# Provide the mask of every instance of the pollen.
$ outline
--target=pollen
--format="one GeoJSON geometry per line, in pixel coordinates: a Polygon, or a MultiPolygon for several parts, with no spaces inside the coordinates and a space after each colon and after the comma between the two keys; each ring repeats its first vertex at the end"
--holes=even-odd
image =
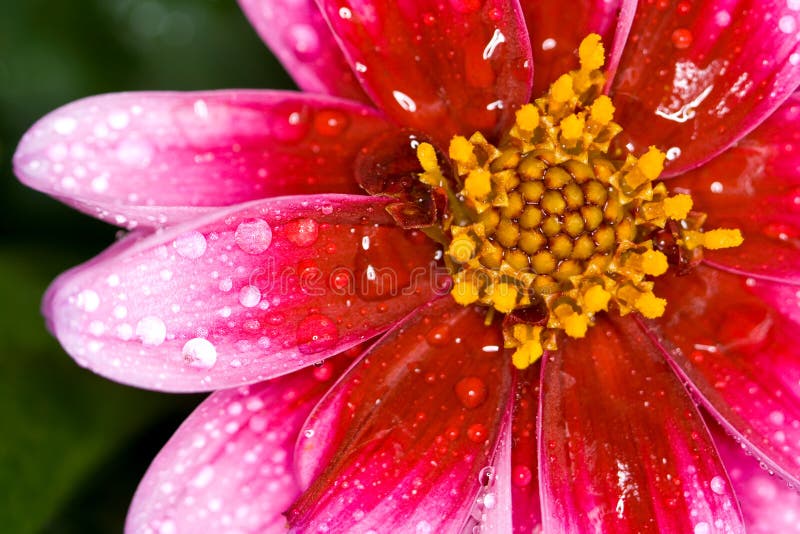
{"type": "Polygon", "coordinates": [[[514,124],[497,144],[490,143],[481,133],[451,138],[448,153],[454,172],[446,178],[433,146],[421,142],[416,151],[424,172],[418,176],[422,182],[445,189],[449,203],[439,233],[447,243],[444,260],[453,278],[452,295],[457,304],[490,306],[489,322],[496,312],[507,315],[503,322],[504,346],[513,350],[512,363],[522,370],[540,359],[545,351],[556,350],[564,338],[583,338],[599,313],[637,314],[653,319],[665,314],[669,304],[654,292],[656,280],[681,259],[674,249],[688,251],[683,256],[699,257],[703,250],[739,246],[743,238],[737,229],[702,230],[704,215],[695,211],[691,195],[680,193],[671,196],[664,182],[658,181],[664,167],[665,153],[653,146],[637,158],[634,154],[610,155],[610,143],[623,129],[613,120],[615,109],[610,97],[603,95],[605,55],[599,36],[591,34],[579,45],[580,68],[558,78],[545,95],[517,110],[514,124]],[[523,318],[534,317],[529,325],[523,318]]]}

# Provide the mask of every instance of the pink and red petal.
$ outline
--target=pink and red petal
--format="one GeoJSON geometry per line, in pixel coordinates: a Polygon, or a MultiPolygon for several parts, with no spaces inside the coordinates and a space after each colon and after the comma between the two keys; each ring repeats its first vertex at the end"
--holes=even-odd
{"type": "Polygon", "coordinates": [[[513,117],[514,111],[529,100],[532,69],[530,45],[519,5],[516,0],[507,0],[430,2],[426,0],[412,0],[400,3],[386,0],[316,0],[367,93],[384,112],[400,124],[425,132],[445,147],[454,134],[470,135],[478,130],[490,137],[496,137],[513,117]]]}
{"type": "Polygon", "coordinates": [[[420,309],[376,343],[322,400],[305,425],[296,449],[299,477],[311,484],[288,512],[289,523],[300,531],[366,532],[371,529],[390,532],[454,532],[470,522],[480,522],[485,509],[508,500],[494,488],[496,446],[510,415],[512,389],[510,369],[502,351],[502,336],[499,326],[484,327],[485,310],[457,306],[448,295],[420,309]]]}
{"type": "Polygon", "coordinates": [[[635,9],[635,1],[627,0],[582,0],[570,2],[568,10],[560,2],[535,0],[521,0],[521,5],[530,37],[535,69],[532,98],[537,98],[546,92],[550,85],[561,75],[578,67],[578,61],[576,52],[581,41],[590,33],[598,33],[602,38],[603,42],[611,51],[609,65],[613,69],[613,64],[618,60],[626,40],[635,9]]]}
{"type": "Polygon", "coordinates": [[[692,274],[679,278],[672,276],[657,284],[656,293],[668,300],[667,315],[648,324],[660,340],[665,351],[704,403],[730,432],[735,432],[764,463],[796,484],[800,483],[800,363],[796,350],[800,343],[797,323],[800,319],[796,287],[742,277],[700,265],[692,274]]]}
{"type": "Polygon", "coordinates": [[[715,443],[728,472],[732,484],[742,509],[748,534],[800,534],[800,494],[796,488],[788,486],[784,481],[767,472],[756,459],[746,453],[734,440],[718,429],[714,433],[715,443]]]}
{"type": "Polygon", "coordinates": [[[23,138],[14,157],[15,172],[25,184],[56,197],[92,215],[123,226],[156,226],[180,222],[214,208],[266,197],[307,193],[360,193],[354,178],[354,160],[360,149],[375,136],[392,128],[376,111],[351,102],[325,97],[273,91],[219,91],[190,93],[126,93],[91,97],[60,108],[39,121],[23,138]]]}
{"type": "Polygon", "coordinates": [[[541,531],[542,520],[539,490],[537,432],[537,420],[539,407],[540,385],[540,364],[538,363],[517,374],[512,426],[513,438],[511,468],[511,487],[513,503],[513,534],[533,534],[541,531]]]}
{"type": "Polygon", "coordinates": [[[749,275],[798,284],[800,279],[800,96],[794,95],[782,107],[758,128],[733,147],[699,168],[671,181],[671,189],[691,191],[697,210],[709,214],[705,228],[739,228],[744,236],[744,243],[736,248],[704,252],[707,262],[724,269],[749,275]]]}
{"type": "Polygon", "coordinates": [[[611,90],[618,111],[617,120],[625,130],[618,140],[638,153],[653,144],[668,152],[667,175],[675,175],[700,165],[733,144],[762,122],[794,91],[800,81],[800,33],[797,28],[800,20],[796,5],[784,0],[715,0],[693,3],[682,0],[640,1],[626,48],[611,90]]]}
{"type": "Polygon", "coordinates": [[[285,374],[338,353],[389,328],[410,311],[434,297],[436,279],[434,269],[435,246],[425,235],[396,228],[384,208],[388,202],[361,196],[327,195],[271,199],[229,208],[137,241],[120,252],[69,272],[56,281],[45,299],[45,312],[55,335],[73,358],[100,374],[136,386],[173,391],[213,390],[250,383],[285,374]]]}
{"type": "Polygon", "coordinates": [[[588,532],[744,532],[736,500],[705,424],[681,383],[673,373],[658,350],[630,318],[601,318],[582,341],[565,343],[561,349],[545,357],[542,372],[542,396],[539,434],[544,531],[577,533],[588,532]],[[714,483],[718,480],[724,481],[722,487],[714,483]]]}
{"type": "Polygon", "coordinates": [[[324,363],[327,368],[308,369],[270,381],[214,393],[191,414],[154,460],[140,484],[130,508],[126,528],[127,534],[151,534],[171,532],[240,532],[281,534],[287,530],[283,512],[299,494],[300,490],[293,474],[293,446],[302,424],[314,405],[332,383],[346,360],[338,359],[324,363]]]}
{"type": "Polygon", "coordinates": [[[281,62],[300,88],[307,92],[329,94],[367,103],[369,99],[364,93],[336,43],[329,28],[313,0],[237,0],[259,35],[281,62]]]}

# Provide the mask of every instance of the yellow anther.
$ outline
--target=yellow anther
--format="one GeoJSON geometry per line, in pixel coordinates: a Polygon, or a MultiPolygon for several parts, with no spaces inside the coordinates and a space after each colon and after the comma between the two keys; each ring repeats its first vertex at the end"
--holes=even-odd
{"type": "Polygon", "coordinates": [[[585,122],[584,118],[574,114],[571,114],[561,121],[560,125],[562,137],[568,141],[576,141],[581,138],[585,126],[585,122]]]}
{"type": "Polygon", "coordinates": [[[738,229],[715,229],[703,233],[696,231],[688,231],[683,234],[685,245],[689,250],[702,246],[707,249],[715,250],[720,249],[736,247],[743,243],[743,237],[738,229]]]}
{"type": "Polygon", "coordinates": [[[604,47],[601,42],[601,38],[598,34],[592,33],[582,40],[578,50],[580,59],[581,69],[590,71],[598,69],[604,65],[605,59],[604,47]]]}
{"type": "Polygon", "coordinates": [[[601,95],[594,101],[590,107],[590,115],[592,120],[601,125],[605,125],[612,121],[614,116],[615,108],[610,98],[605,95],[601,95]]]}
{"type": "Polygon", "coordinates": [[[478,168],[469,172],[464,184],[464,193],[468,198],[477,199],[485,199],[491,191],[491,176],[490,172],[482,168],[478,168]]]}
{"type": "Polygon", "coordinates": [[[660,317],[664,314],[666,305],[666,300],[655,296],[652,292],[643,293],[636,301],[634,306],[646,317],[652,319],[660,317]]]}
{"type": "Polygon", "coordinates": [[[646,153],[639,158],[637,164],[638,169],[641,171],[648,180],[654,180],[659,177],[662,171],[665,158],[665,154],[652,145],[646,153]]]}
{"type": "Polygon", "coordinates": [[[473,146],[464,136],[454,136],[450,143],[449,152],[450,158],[455,161],[464,165],[472,166],[477,164],[477,159],[474,154],[473,150],[473,146]]]}
{"type": "Polygon", "coordinates": [[[686,194],[679,194],[672,197],[665,198],[663,201],[663,210],[666,217],[676,220],[680,220],[685,219],[688,214],[691,210],[693,206],[693,202],[691,196],[686,194]]]}
{"type": "Polygon", "coordinates": [[[649,250],[641,255],[641,264],[642,270],[645,274],[653,276],[661,276],[667,271],[668,267],[667,257],[661,251],[649,250]]]}
{"type": "Polygon", "coordinates": [[[588,328],[589,322],[588,318],[582,314],[573,313],[563,318],[562,321],[565,333],[569,336],[575,338],[583,338],[585,335],[588,328]]]}
{"type": "Polygon", "coordinates": [[[553,100],[558,103],[563,103],[568,101],[575,96],[572,85],[573,81],[571,76],[567,74],[564,74],[557,79],[552,85],[550,89],[550,93],[553,100]]]}
{"type": "Polygon", "coordinates": [[[423,169],[428,172],[439,170],[435,149],[431,144],[423,142],[417,147],[417,157],[423,169]]]}
{"type": "Polygon", "coordinates": [[[451,242],[448,249],[448,255],[456,262],[461,264],[465,263],[474,257],[476,250],[476,243],[468,234],[462,234],[455,237],[451,242]]]}
{"type": "Polygon", "coordinates": [[[454,300],[459,304],[465,306],[475,302],[480,298],[478,287],[470,280],[463,279],[456,282],[451,290],[451,294],[454,300]]]}
{"type": "Polygon", "coordinates": [[[517,304],[518,291],[514,285],[506,283],[498,283],[493,286],[491,292],[492,301],[494,308],[502,313],[509,313],[514,310],[517,304]]]}
{"type": "Polygon", "coordinates": [[[612,295],[600,285],[593,285],[583,294],[583,310],[587,313],[595,313],[602,310],[607,310],[609,301],[612,295]]]}
{"type": "Polygon", "coordinates": [[[538,127],[540,118],[539,113],[535,106],[531,104],[526,104],[519,109],[516,113],[516,124],[521,130],[528,131],[533,131],[538,127]]]}
{"type": "Polygon", "coordinates": [[[541,343],[538,339],[527,341],[514,352],[512,358],[512,362],[515,367],[521,370],[525,369],[537,361],[543,355],[543,349],[541,343]]]}

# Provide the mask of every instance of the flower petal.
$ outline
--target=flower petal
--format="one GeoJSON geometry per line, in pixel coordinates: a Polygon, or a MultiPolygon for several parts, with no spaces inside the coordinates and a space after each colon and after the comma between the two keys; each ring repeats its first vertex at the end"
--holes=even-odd
{"type": "Polygon", "coordinates": [[[542,531],[542,520],[539,489],[537,432],[537,420],[539,407],[540,385],[540,364],[538,363],[519,373],[517,379],[513,421],[512,469],[511,479],[512,488],[514,534],[530,534],[542,531]]]}
{"type": "Polygon", "coordinates": [[[301,480],[310,481],[310,486],[288,512],[290,524],[304,533],[325,529],[332,533],[377,530],[387,532],[453,532],[464,526],[481,496],[484,507],[494,479],[492,463],[498,439],[510,410],[511,374],[502,351],[502,338],[499,326],[484,327],[485,310],[459,307],[447,296],[421,308],[378,342],[321,401],[305,425],[295,453],[301,480]]]}
{"type": "Polygon", "coordinates": [[[577,50],[580,43],[589,33],[600,34],[604,44],[620,51],[616,54],[610,56],[619,58],[625,40],[623,38],[619,46],[613,47],[615,33],[622,33],[626,38],[635,8],[627,5],[634,3],[630,0],[580,0],[571,2],[568,10],[562,3],[554,1],[522,0],[521,4],[530,37],[535,69],[532,97],[537,98],[546,92],[550,85],[561,75],[578,67],[577,50]],[[622,8],[626,16],[619,18],[622,8]],[[621,28],[617,29],[618,22],[623,24],[621,28]]]}
{"type": "Polygon", "coordinates": [[[336,43],[330,30],[313,0],[238,0],[242,9],[260,36],[281,62],[301,89],[308,92],[329,94],[367,103],[371,102],[364,93],[336,43]]]}
{"type": "Polygon", "coordinates": [[[797,287],[743,277],[701,266],[685,277],[659,279],[655,292],[668,301],[667,315],[648,324],[660,338],[665,351],[705,404],[730,432],[735,432],[764,463],[796,484],[800,484],[800,364],[796,351],[800,343],[797,324],[800,320],[797,287]]]}
{"type": "Polygon", "coordinates": [[[781,534],[800,533],[800,494],[796,488],[789,487],[784,481],[771,475],[759,465],[758,461],[745,453],[743,449],[733,439],[726,435],[720,429],[713,433],[720,456],[724,462],[743,512],[748,534],[781,534]]]}
{"type": "Polygon", "coordinates": [[[173,391],[200,391],[236,386],[285,374],[338,353],[381,332],[421,304],[433,298],[435,244],[419,232],[406,232],[394,226],[384,208],[388,202],[363,196],[322,195],[271,199],[228,208],[141,240],[117,254],[70,272],[55,282],[44,302],[52,329],[69,354],[99,374],[136,386],[173,391]]]}
{"type": "Polygon", "coordinates": [[[423,131],[435,139],[445,148],[454,134],[472,135],[476,130],[494,138],[513,117],[514,110],[529,100],[532,66],[530,46],[519,4],[516,0],[456,1],[433,3],[427,0],[411,0],[400,3],[386,0],[316,0],[366,91],[385,113],[401,124],[423,131]]]}
{"type": "Polygon", "coordinates": [[[727,478],[702,418],[681,384],[656,348],[630,318],[602,317],[582,341],[568,340],[561,349],[544,358],[542,374],[542,399],[539,433],[544,532],[744,532],[735,497],[728,484],[719,490],[711,482],[727,478]]]}
{"type": "Polygon", "coordinates": [[[709,215],[705,228],[739,228],[744,236],[744,242],[740,247],[704,252],[707,262],[724,269],[753,276],[799,284],[800,280],[800,96],[794,95],[764,123],[735,146],[694,171],[670,181],[671,188],[690,191],[695,203],[695,208],[709,215]]]}
{"type": "Polygon", "coordinates": [[[130,534],[150,534],[170,532],[219,532],[284,533],[287,527],[283,512],[301,492],[292,473],[292,448],[305,418],[330,385],[338,367],[342,372],[342,360],[337,358],[336,363],[326,362],[323,367],[308,369],[266,382],[213,393],[190,415],[154,460],[139,486],[129,511],[126,530],[130,534]]]}
{"type": "Polygon", "coordinates": [[[770,115],[795,89],[800,81],[800,33],[796,29],[800,19],[796,4],[783,0],[715,0],[693,3],[677,0],[666,0],[657,2],[640,2],[628,43],[612,87],[612,94],[618,110],[617,120],[625,130],[618,140],[622,144],[630,144],[635,152],[645,151],[648,145],[656,145],[667,152],[670,160],[666,173],[673,176],[703,163],[733,144],[770,115]]]}
{"type": "Polygon", "coordinates": [[[189,93],[122,93],[87,98],[58,109],[39,121],[23,138],[14,157],[15,172],[23,182],[102,219],[128,227],[139,225],[154,226],[180,222],[216,207],[272,196],[318,192],[361,193],[354,179],[353,160],[366,142],[391,126],[372,109],[330,97],[273,91],[219,91],[189,93]]]}

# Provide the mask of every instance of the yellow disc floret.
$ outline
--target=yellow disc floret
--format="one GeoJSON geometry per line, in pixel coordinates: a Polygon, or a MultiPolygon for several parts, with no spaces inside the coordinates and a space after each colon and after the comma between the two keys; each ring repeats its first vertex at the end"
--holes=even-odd
{"type": "Polygon", "coordinates": [[[656,182],[664,168],[665,153],[652,146],[638,158],[629,153],[621,160],[609,156],[610,141],[622,130],[613,120],[615,110],[611,99],[601,93],[605,84],[603,46],[598,35],[590,35],[579,46],[580,68],[558,78],[544,96],[516,111],[515,124],[496,146],[479,133],[452,138],[448,151],[458,186],[447,185],[432,146],[422,142],[417,149],[424,183],[446,188],[450,202],[443,229],[449,241],[444,258],[453,276],[452,296],[459,305],[482,304],[513,319],[504,326],[505,348],[514,349],[512,360],[516,367],[525,368],[540,358],[545,350],[555,350],[558,336],[583,338],[599,312],[612,311],[624,315],[634,311],[650,319],[663,316],[668,302],[655,294],[653,278],[663,275],[673,261],[658,234],[671,231],[669,244],[696,256],[700,248],[712,249],[738,246],[743,240],[738,230],[721,229],[702,232],[703,215],[693,212],[692,197],[683,193],[670,196],[664,182],[656,182]],[[533,325],[516,318],[526,309],[540,310],[543,315],[533,325]]]}

